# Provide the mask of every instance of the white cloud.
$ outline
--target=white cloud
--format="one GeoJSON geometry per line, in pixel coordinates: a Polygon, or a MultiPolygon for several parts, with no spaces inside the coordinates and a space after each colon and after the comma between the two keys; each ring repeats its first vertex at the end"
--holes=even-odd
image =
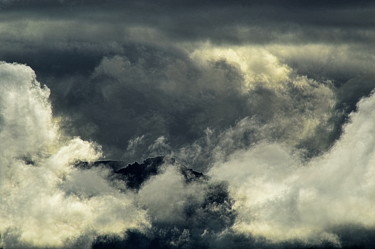
{"type": "Polygon", "coordinates": [[[281,63],[278,58],[266,49],[261,47],[253,46],[245,46],[217,47],[207,44],[206,44],[201,47],[193,51],[190,56],[195,60],[200,61],[200,63],[204,64],[210,61],[224,60],[231,64],[236,66],[243,74],[245,80],[243,87],[245,91],[253,88],[255,84],[260,83],[268,85],[266,86],[278,87],[282,87],[282,84],[288,81],[293,70],[285,64],[281,63]]]}
{"type": "Polygon", "coordinates": [[[185,207],[189,204],[202,202],[205,194],[204,186],[198,183],[194,183],[186,184],[178,166],[174,165],[165,165],[164,172],[151,178],[140,190],[138,194],[138,202],[147,209],[153,221],[164,223],[177,224],[184,221],[186,217],[184,213],[185,207]]]}
{"type": "Polygon", "coordinates": [[[57,122],[53,119],[51,106],[48,99],[49,91],[46,87],[41,87],[35,78],[34,72],[28,67],[24,65],[0,63],[0,138],[0,194],[1,198],[0,209],[0,230],[5,248],[17,248],[21,244],[42,247],[63,247],[83,236],[91,236],[99,234],[111,234],[122,235],[124,231],[130,228],[141,228],[149,223],[144,212],[135,206],[132,195],[121,192],[110,184],[107,179],[108,172],[99,168],[85,171],[73,167],[76,161],[90,161],[97,160],[101,155],[99,147],[89,142],[84,141],[79,138],[71,139],[63,136],[59,131],[57,122]]]}
{"type": "Polygon", "coordinates": [[[239,213],[234,228],[237,232],[261,236],[276,242],[296,239],[312,243],[317,243],[324,241],[340,244],[339,238],[330,229],[336,226],[355,224],[370,228],[375,228],[375,213],[373,209],[375,202],[374,182],[375,178],[375,136],[374,116],[375,95],[359,102],[358,112],[352,114],[350,123],[345,126],[344,133],[332,149],[325,154],[307,163],[302,163],[298,156],[284,144],[260,144],[248,150],[236,151],[226,162],[217,162],[209,173],[217,179],[228,181],[231,194],[235,199],[235,210],[239,213]]]}

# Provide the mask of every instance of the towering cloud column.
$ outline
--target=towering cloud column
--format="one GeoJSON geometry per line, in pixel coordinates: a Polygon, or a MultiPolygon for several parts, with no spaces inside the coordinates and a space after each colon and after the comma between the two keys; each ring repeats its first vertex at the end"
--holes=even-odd
{"type": "Polygon", "coordinates": [[[51,247],[77,247],[82,248],[89,246],[92,239],[95,235],[112,234],[122,236],[123,232],[130,228],[140,228],[148,224],[144,212],[137,209],[133,203],[131,195],[120,190],[107,180],[109,172],[105,169],[97,168],[83,171],[74,167],[74,163],[80,160],[90,161],[98,159],[101,155],[100,150],[97,145],[84,141],[79,138],[66,138],[59,130],[58,121],[53,118],[51,105],[49,101],[49,89],[39,84],[32,69],[24,65],[0,63],[0,198],[0,232],[4,248],[51,247]]]}

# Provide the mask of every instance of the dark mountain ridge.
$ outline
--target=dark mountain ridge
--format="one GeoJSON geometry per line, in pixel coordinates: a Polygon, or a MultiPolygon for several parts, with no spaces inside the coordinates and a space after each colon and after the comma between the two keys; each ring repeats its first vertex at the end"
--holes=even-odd
{"type": "Polygon", "coordinates": [[[174,159],[167,158],[160,156],[152,158],[148,158],[141,163],[136,162],[128,164],[123,161],[109,160],[104,160],[96,161],[91,163],[87,162],[78,162],[75,166],[84,169],[88,169],[94,167],[103,167],[108,168],[112,170],[115,177],[116,178],[124,181],[128,189],[138,190],[142,185],[145,182],[153,176],[154,176],[162,172],[163,165],[166,165],[174,167],[178,167],[179,171],[184,178],[186,183],[201,179],[202,180],[208,180],[208,177],[201,173],[181,165],[176,164],[174,159]]]}

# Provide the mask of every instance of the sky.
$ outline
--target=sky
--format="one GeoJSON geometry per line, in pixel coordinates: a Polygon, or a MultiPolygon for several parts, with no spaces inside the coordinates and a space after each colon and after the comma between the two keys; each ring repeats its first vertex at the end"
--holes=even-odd
{"type": "Polygon", "coordinates": [[[375,87],[375,2],[367,0],[262,0],[184,0],[0,0],[0,167],[0,248],[187,248],[373,248],[375,243],[375,185],[375,99],[372,92],[375,87]],[[80,161],[117,160],[127,163],[140,162],[156,156],[168,158],[160,171],[135,190],[126,188],[123,183],[113,179],[113,172],[104,166],[84,170],[73,166],[80,161]],[[175,165],[201,172],[209,177],[204,181],[186,183],[175,165]]]}

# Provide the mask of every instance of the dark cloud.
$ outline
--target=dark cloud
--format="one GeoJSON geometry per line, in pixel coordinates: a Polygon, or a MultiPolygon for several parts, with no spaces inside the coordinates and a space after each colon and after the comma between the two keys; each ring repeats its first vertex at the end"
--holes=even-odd
{"type": "Polygon", "coordinates": [[[63,96],[56,95],[56,109],[64,108],[63,113],[71,113],[73,127],[79,128],[76,134],[99,141],[104,145],[110,145],[122,149],[124,154],[130,139],[143,136],[146,144],[150,144],[160,136],[165,136],[172,145],[180,146],[193,141],[201,136],[205,128],[210,127],[225,128],[234,123],[239,117],[246,116],[246,99],[241,97],[240,86],[242,78],[238,72],[228,64],[223,61],[212,64],[209,69],[203,71],[186,57],[163,51],[149,51],[145,50],[131,61],[125,56],[105,57],[92,73],[91,80],[87,81],[81,78],[72,79],[72,83],[61,86],[60,92],[64,92],[63,96]],[[213,79],[207,78],[209,74],[216,75],[213,79]],[[89,133],[91,125],[94,129],[93,134],[89,133]]]}
{"type": "Polygon", "coordinates": [[[365,43],[374,40],[372,15],[375,7],[371,1],[232,1],[205,1],[201,2],[189,1],[109,1],[103,2],[89,1],[11,1],[3,9],[3,25],[7,25],[7,30],[2,32],[9,38],[15,35],[33,41],[39,37],[47,37],[46,41],[77,40],[96,42],[103,40],[107,42],[111,41],[137,41],[148,42],[152,39],[162,39],[158,42],[204,41],[209,40],[214,43],[272,43],[276,42],[289,43],[302,43],[307,41],[331,43],[365,43]],[[28,27],[33,28],[33,33],[28,32],[28,27]]]}
{"type": "MultiPolygon", "coordinates": [[[[287,78],[282,89],[255,83],[253,89],[249,90],[244,89],[247,80],[245,75],[238,66],[224,59],[208,60],[202,64],[182,50],[168,50],[156,47],[127,45],[123,47],[124,53],[117,55],[100,57],[100,52],[80,54],[57,52],[55,57],[46,57],[47,61],[43,60],[44,64],[32,59],[28,63],[41,72],[39,79],[51,88],[55,114],[63,117],[63,126],[70,135],[77,135],[89,140],[93,140],[102,145],[107,157],[131,161],[151,155],[176,153],[191,162],[191,153],[198,157],[196,163],[201,170],[207,167],[209,155],[220,140],[226,141],[219,147],[225,147],[228,152],[236,149],[240,146],[246,147],[271,135],[272,139],[293,141],[298,136],[298,144],[315,155],[331,144],[334,139],[328,139],[324,144],[321,138],[332,131],[330,118],[336,117],[334,109],[334,94],[328,83],[320,83],[311,79],[294,77],[287,78]],[[304,122],[318,122],[322,124],[317,128],[313,123],[311,130],[302,131],[307,135],[296,135],[304,129],[304,122]],[[314,129],[319,129],[322,137],[315,135],[314,129]],[[320,141],[319,145],[309,142],[311,139],[320,141]],[[210,142],[205,140],[211,131],[210,142]],[[291,124],[295,129],[286,131],[291,124]],[[289,115],[290,122],[285,119],[284,115],[289,115]],[[308,113],[311,119],[302,117],[308,113]],[[199,147],[190,148],[193,143],[199,147]],[[77,68],[80,63],[88,63],[77,68]],[[317,104],[324,100],[324,105],[317,104]],[[297,84],[303,84],[302,89],[297,84]]],[[[256,61],[260,75],[277,73],[274,68],[262,68],[266,62],[256,61]]],[[[280,77],[287,77],[283,72],[280,77]]],[[[281,70],[286,69],[280,64],[281,70]]]]}

